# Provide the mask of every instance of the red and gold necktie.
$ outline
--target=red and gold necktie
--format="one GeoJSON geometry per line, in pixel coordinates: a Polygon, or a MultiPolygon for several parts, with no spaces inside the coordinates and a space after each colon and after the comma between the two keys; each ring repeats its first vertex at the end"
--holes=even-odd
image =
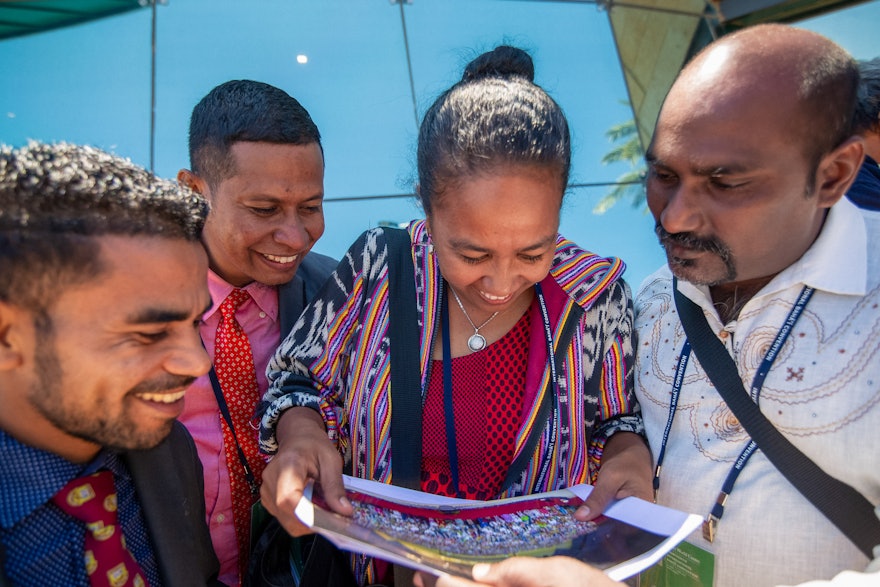
{"type": "Polygon", "coordinates": [[[148,583],[142,570],[130,552],[126,547],[121,527],[118,523],[117,510],[117,499],[113,475],[109,470],[102,470],[97,473],[72,480],[53,497],[53,502],[63,511],[78,520],[84,522],[87,529],[84,558],[87,573],[92,587],[120,587],[124,586],[145,587],[148,583]]]}
{"type": "Polygon", "coordinates": [[[257,433],[251,424],[260,398],[251,346],[249,340],[235,317],[235,312],[250,296],[245,290],[235,289],[220,306],[221,320],[216,332],[215,345],[214,367],[235,431],[235,435],[223,418],[224,444],[227,464],[230,475],[234,522],[239,550],[239,569],[246,569],[250,530],[250,510],[257,498],[251,491],[237,448],[236,439],[253,474],[255,484],[259,485],[265,462],[259,454],[257,433]]]}

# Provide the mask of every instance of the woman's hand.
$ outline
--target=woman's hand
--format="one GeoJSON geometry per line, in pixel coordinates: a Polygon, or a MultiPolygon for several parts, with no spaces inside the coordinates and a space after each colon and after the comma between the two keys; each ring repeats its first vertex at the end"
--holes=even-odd
{"type": "Polygon", "coordinates": [[[628,432],[619,432],[611,436],[605,445],[597,479],[593,489],[587,500],[575,513],[575,517],[584,521],[591,520],[602,514],[607,507],[613,500],[633,496],[653,502],[652,476],[653,477],[651,453],[645,440],[637,434],[628,432]]]}
{"type": "Polygon", "coordinates": [[[323,496],[331,510],[346,516],[353,516],[353,508],[346,498],[342,477],[342,459],[335,447],[327,436],[323,421],[317,412],[309,408],[298,407],[287,410],[279,420],[276,433],[279,445],[278,451],[266,467],[262,475],[261,498],[264,506],[292,536],[300,536],[312,532],[293,513],[309,480],[314,480],[320,484],[323,496]]]}
{"type": "MultiPolygon", "coordinates": [[[[474,581],[446,575],[436,579],[436,587],[476,587],[487,584],[499,587],[622,587],[621,583],[615,582],[602,572],[573,558],[560,556],[545,558],[514,557],[493,565],[483,564],[474,565],[473,571],[474,581]]],[[[434,578],[422,573],[417,573],[415,583],[419,587],[427,587],[434,578]]]]}

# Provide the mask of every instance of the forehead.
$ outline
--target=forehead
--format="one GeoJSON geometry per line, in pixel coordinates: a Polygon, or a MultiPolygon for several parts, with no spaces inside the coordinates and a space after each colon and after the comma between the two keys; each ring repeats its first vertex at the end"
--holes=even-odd
{"type": "Polygon", "coordinates": [[[149,313],[188,316],[203,309],[210,299],[206,283],[207,257],[200,243],[174,238],[151,237],[106,236],[99,237],[102,271],[93,279],[62,292],[53,308],[53,318],[75,322],[83,322],[96,325],[119,322],[130,322],[149,313]]]}
{"type": "Polygon", "coordinates": [[[675,84],[667,97],[659,116],[648,154],[650,158],[664,162],[672,158],[685,157],[695,165],[731,165],[735,161],[743,162],[767,160],[772,154],[783,154],[787,157],[800,157],[804,150],[796,100],[790,98],[786,84],[778,84],[765,80],[760,84],[750,73],[741,78],[733,71],[726,77],[719,77],[719,71],[709,69],[711,75],[692,75],[675,84]]]}
{"type": "Polygon", "coordinates": [[[558,175],[547,169],[525,167],[505,169],[491,174],[480,174],[466,177],[444,196],[434,208],[428,222],[435,226],[442,226],[444,233],[460,235],[455,240],[470,243],[519,243],[525,239],[530,244],[537,239],[552,239],[557,232],[563,191],[558,175]]]}
{"type": "Polygon", "coordinates": [[[225,186],[239,192],[243,189],[251,191],[266,191],[282,193],[303,191],[307,192],[321,190],[323,186],[324,161],[320,146],[316,143],[300,145],[242,141],[232,144],[230,151],[233,161],[232,175],[220,182],[221,192],[225,186]]]}

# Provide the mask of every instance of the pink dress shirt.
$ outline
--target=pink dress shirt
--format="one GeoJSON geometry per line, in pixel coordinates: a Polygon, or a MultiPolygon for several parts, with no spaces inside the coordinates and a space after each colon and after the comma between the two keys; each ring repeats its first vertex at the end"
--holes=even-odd
{"type": "MultiPolygon", "coordinates": [[[[212,541],[221,566],[219,579],[230,586],[239,585],[237,541],[234,528],[229,474],[227,466],[221,423],[222,417],[209,378],[207,374],[197,379],[188,390],[185,397],[185,407],[180,419],[193,436],[204,470],[206,513],[212,541]]],[[[251,342],[260,393],[265,393],[268,383],[265,375],[266,367],[279,343],[280,331],[278,320],[278,297],[276,288],[254,282],[244,287],[253,299],[245,301],[236,313],[236,317],[251,342]]],[[[220,320],[219,306],[235,288],[209,270],[208,284],[213,303],[209,311],[204,314],[199,333],[206,349],[213,362],[215,334],[220,320]]],[[[254,429],[247,433],[258,434],[254,429]]],[[[244,433],[236,429],[236,434],[244,433]]]]}

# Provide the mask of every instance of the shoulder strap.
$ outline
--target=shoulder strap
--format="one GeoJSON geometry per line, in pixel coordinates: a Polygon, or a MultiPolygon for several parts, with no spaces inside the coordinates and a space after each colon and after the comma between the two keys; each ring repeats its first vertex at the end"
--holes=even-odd
{"type": "Polygon", "coordinates": [[[388,303],[390,354],[392,479],[395,485],[413,489],[420,489],[421,483],[422,433],[422,411],[418,321],[412,249],[409,235],[406,230],[385,228],[388,259],[388,303]]]}
{"type": "MultiPolygon", "coordinates": [[[[534,421],[535,423],[526,440],[522,450],[510,466],[501,488],[502,492],[510,488],[522,475],[532,458],[545,429],[545,424],[554,413],[557,402],[552,381],[548,381],[543,397],[534,421]]],[[[582,307],[575,304],[560,332],[559,341],[555,354],[557,365],[563,365],[570,342],[575,334],[584,311],[582,307]]]]}
{"type": "Polygon", "coordinates": [[[873,558],[873,548],[880,543],[880,522],[874,513],[874,506],[854,488],[830,476],[799,450],[769,422],[745,390],[735,363],[727,350],[710,328],[700,307],[678,291],[675,279],[673,285],[675,303],[686,335],[702,367],[730,409],[770,461],[788,481],[848,537],[868,558],[873,558]]]}

